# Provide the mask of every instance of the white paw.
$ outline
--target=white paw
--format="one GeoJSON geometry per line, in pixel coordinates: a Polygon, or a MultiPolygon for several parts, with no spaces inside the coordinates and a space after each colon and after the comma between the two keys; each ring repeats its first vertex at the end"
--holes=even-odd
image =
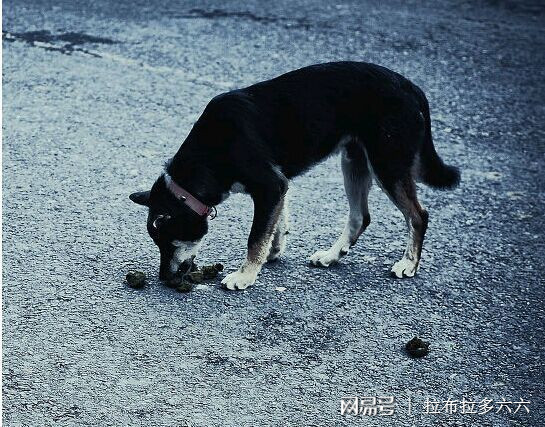
{"type": "Polygon", "coordinates": [[[390,272],[398,278],[408,277],[412,277],[416,274],[417,268],[417,263],[407,258],[403,257],[402,259],[394,264],[390,272]]]}
{"type": "Polygon", "coordinates": [[[253,284],[255,281],[258,273],[246,268],[247,271],[243,271],[243,268],[229,274],[223,279],[221,283],[224,284],[226,289],[233,290],[237,289],[242,290],[253,284]]]}
{"type": "Polygon", "coordinates": [[[327,267],[338,262],[341,257],[342,256],[347,254],[349,250],[348,248],[343,248],[340,252],[331,250],[325,251],[321,250],[314,253],[309,259],[313,265],[323,267],[327,267]]]}

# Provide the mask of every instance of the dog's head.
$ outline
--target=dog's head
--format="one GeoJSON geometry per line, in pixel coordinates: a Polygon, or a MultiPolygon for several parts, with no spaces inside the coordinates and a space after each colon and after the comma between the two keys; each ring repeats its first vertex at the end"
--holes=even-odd
{"type": "Polygon", "coordinates": [[[147,206],[149,210],[147,224],[148,233],[160,250],[160,269],[159,276],[161,280],[167,280],[177,272],[186,273],[191,267],[202,239],[208,229],[206,216],[199,215],[192,210],[176,197],[172,193],[167,187],[164,174],[154,184],[150,191],[137,192],[128,196],[132,201],[140,205],[147,206]]]}

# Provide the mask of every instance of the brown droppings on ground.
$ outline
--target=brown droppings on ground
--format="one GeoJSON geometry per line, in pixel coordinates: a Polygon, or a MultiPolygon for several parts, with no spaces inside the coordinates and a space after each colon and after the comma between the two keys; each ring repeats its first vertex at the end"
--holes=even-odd
{"type": "Polygon", "coordinates": [[[216,265],[203,266],[201,269],[204,280],[208,280],[215,279],[218,275],[223,269],[223,265],[219,263],[215,264],[216,265]]]}
{"type": "Polygon", "coordinates": [[[143,272],[135,270],[132,270],[127,273],[126,277],[126,281],[129,287],[136,289],[140,289],[144,287],[146,283],[146,276],[143,272]]]}
{"type": "Polygon", "coordinates": [[[199,267],[194,263],[189,272],[183,275],[177,274],[165,282],[168,287],[173,288],[180,292],[189,292],[193,289],[195,284],[200,284],[206,281],[215,279],[223,269],[223,265],[217,262],[216,264],[199,267]]]}
{"type": "Polygon", "coordinates": [[[429,352],[429,342],[423,340],[417,337],[412,338],[405,346],[408,353],[411,357],[417,358],[426,356],[429,352]]]}
{"type": "Polygon", "coordinates": [[[176,288],[177,291],[180,292],[185,293],[189,292],[193,290],[193,283],[183,280],[176,288]]]}

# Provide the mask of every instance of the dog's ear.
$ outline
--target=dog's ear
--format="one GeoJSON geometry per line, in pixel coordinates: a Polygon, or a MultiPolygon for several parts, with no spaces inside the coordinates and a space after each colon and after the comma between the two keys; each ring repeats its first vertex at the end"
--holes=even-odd
{"type": "Polygon", "coordinates": [[[141,192],[136,192],[130,195],[129,198],[135,203],[145,206],[149,206],[149,203],[150,191],[143,191],[141,192]]]}

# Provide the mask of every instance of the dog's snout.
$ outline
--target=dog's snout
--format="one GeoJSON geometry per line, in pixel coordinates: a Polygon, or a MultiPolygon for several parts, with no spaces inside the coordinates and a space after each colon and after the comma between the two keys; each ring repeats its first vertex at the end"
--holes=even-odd
{"type": "Polygon", "coordinates": [[[194,256],[190,257],[192,258],[186,260],[182,262],[178,268],[178,269],[177,273],[181,274],[185,274],[189,272],[191,269],[193,265],[194,256]]]}
{"type": "Polygon", "coordinates": [[[191,270],[195,256],[192,256],[184,261],[180,262],[174,257],[174,254],[168,253],[161,251],[161,256],[159,276],[160,280],[167,281],[176,275],[184,275],[191,271],[191,270]]]}

